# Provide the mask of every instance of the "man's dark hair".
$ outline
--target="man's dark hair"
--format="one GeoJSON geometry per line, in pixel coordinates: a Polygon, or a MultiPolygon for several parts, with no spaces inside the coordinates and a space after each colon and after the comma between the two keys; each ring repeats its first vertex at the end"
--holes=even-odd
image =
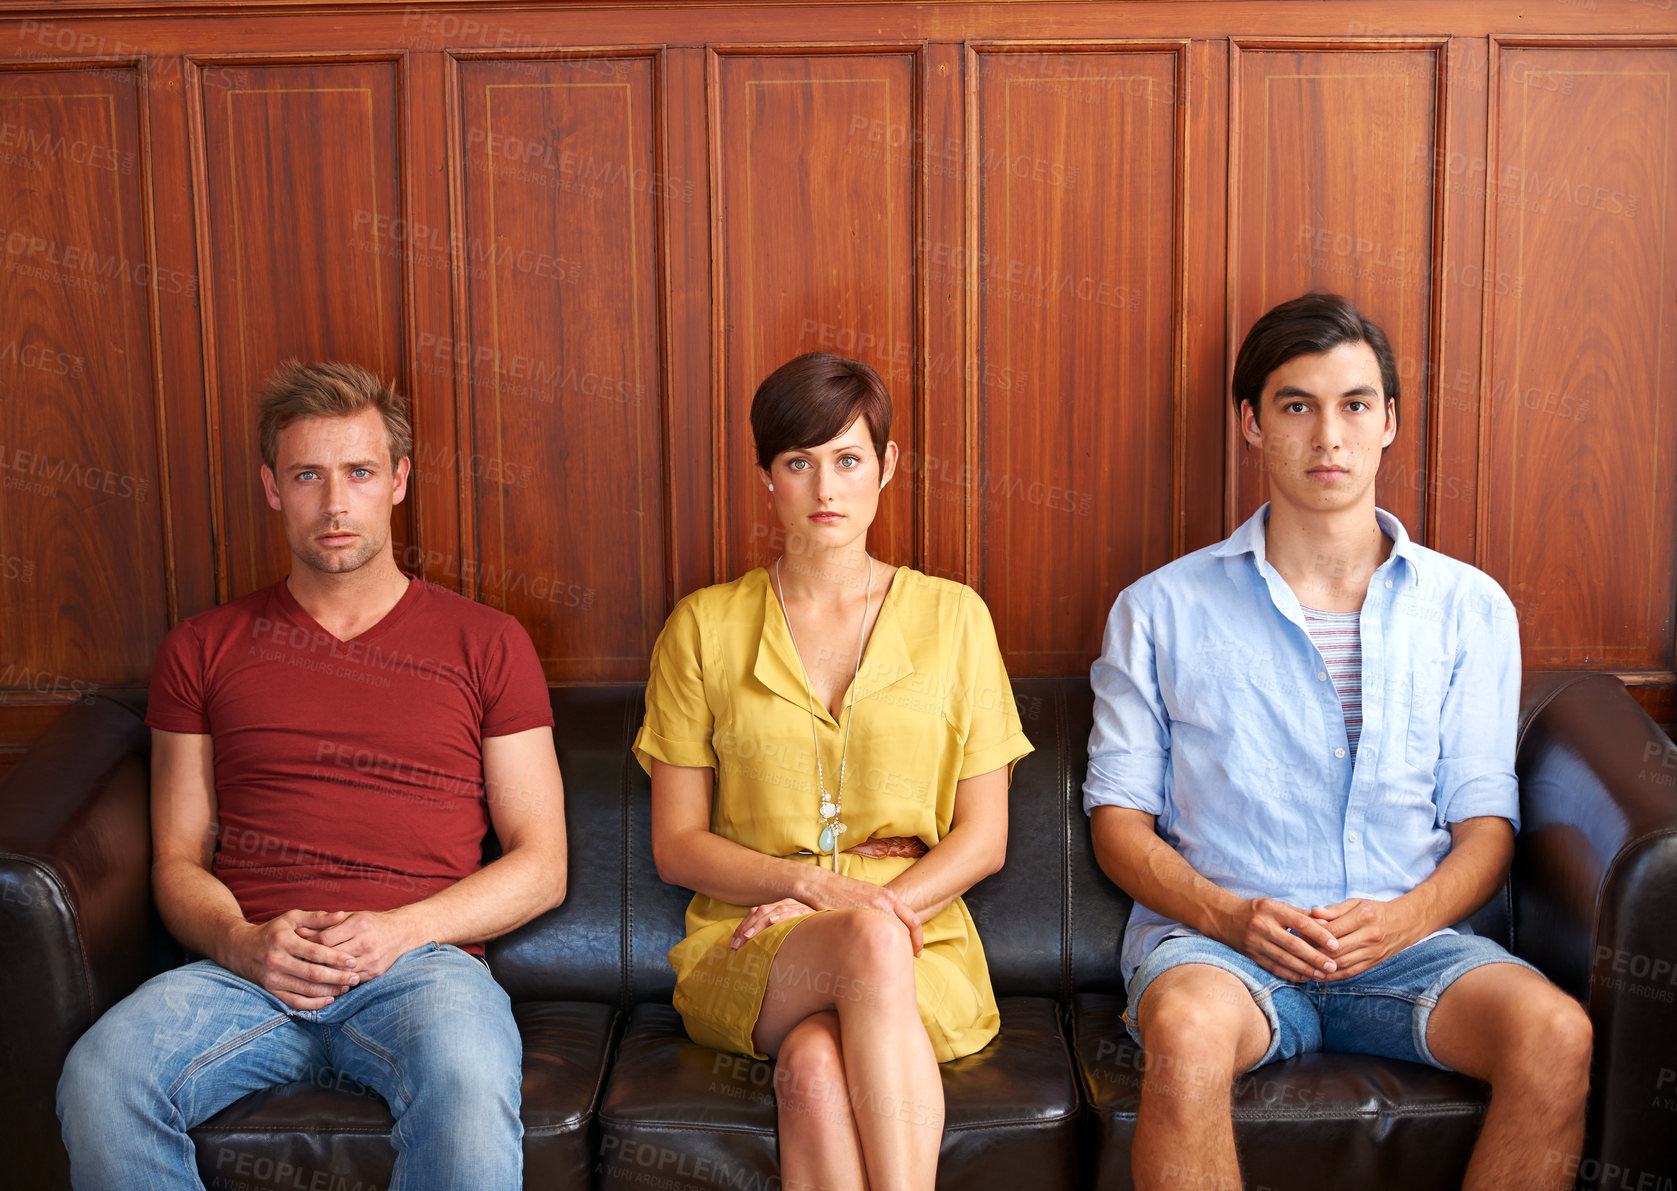
{"type": "Polygon", "coordinates": [[[864,418],[878,457],[883,461],[892,421],[892,400],[876,371],[864,362],[814,351],[796,357],[776,369],[756,388],[750,415],[758,464],[766,471],[779,453],[821,445],[837,436],[859,416],[864,418]]]}
{"type": "Polygon", "coordinates": [[[1394,355],[1384,331],[1339,294],[1312,292],[1273,307],[1249,329],[1238,352],[1231,382],[1232,398],[1237,414],[1242,401],[1250,402],[1255,416],[1261,418],[1262,394],[1268,378],[1278,368],[1297,356],[1322,354],[1346,343],[1364,343],[1370,347],[1378,364],[1385,399],[1395,407],[1401,393],[1394,355]]]}

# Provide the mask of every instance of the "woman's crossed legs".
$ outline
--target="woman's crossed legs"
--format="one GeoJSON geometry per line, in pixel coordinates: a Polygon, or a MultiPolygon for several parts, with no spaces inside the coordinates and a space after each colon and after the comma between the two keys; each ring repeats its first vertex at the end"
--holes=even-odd
{"type": "Polygon", "coordinates": [[[933,1188],[944,1118],[942,1082],[933,1048],[918,1012],[913,955],[907,929],[899,918],[878,909],[853,909],[814,914],[787,935],[772,964],[754,1038],[758,1050],[775,1057],[782,1183],[788,1191],[818,1188],[933,1188]]]}

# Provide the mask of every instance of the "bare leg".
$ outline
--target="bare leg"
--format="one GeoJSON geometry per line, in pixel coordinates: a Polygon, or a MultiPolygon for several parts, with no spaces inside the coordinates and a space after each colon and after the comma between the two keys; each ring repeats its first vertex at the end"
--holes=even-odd
{"type": "Polygon", "coordinates": [[[1439,1061],[1491,1084],[1492,1098],[1463,1185],[1465,1191],[1512,1187],[1571,1190],[1582,1146],[1593,1032],[1587,1015],[1578,1003],[1537,974],[1516,965],[1498,963],[1477,968],[1461,977],[1443,993],[1428,1023],[1427,1044],[1439,1061]]]}
{"type": "Polygon", "coordinates": [[[838,1014],[830,1010],[812,1014],[791,1029],[777,1050],[774,1080],[778,1111],[782,1186],[788,1191],[830,1191],[867,1188],[860,1138],[850,1103],[841,1046],[838,1014]]]}
{"type": "MultiPolygon", "coordinates": [[[[817,1122],[832,1131],[822,1135],[818,1153],[830,1154],[840,1150],[840,1127],[853,1130],[859,1140],[868,1184],[882,1188],[933,1188],[944,1115],[942,1084],[931,1042],[918,1015],[912,954],[906,929],[892,914],[865,909],[836,911],[813,916],[790,933],[775,956],[755,1034],[756,1045],[764,1053],[777,1054],[799,1025],[813,1014],[834,1012],[850,1111],[849,1121],[817,1122]]],[[[782,1165],[788,1169],[814,1169],[817,1162],[789,1149],[803,1146],[803,1130],[791,1139],[782,1131],[782,1165]]]]}
{"type": "Polygon", "coordinates": [[[1146,1060],[1132,1159],[1132,1176],[1139,1191],[1190,1187],[1207,1191],[1237,1191],[1241,1186],[1233,1133],[1230,1097],[1233,1077],[1259,1060],[1269,1047],[1271,1027],[1244,984],[1234,975],[1209,964],[1185,964],[1165,971],[1148,986],[1137,1009],[1146,1060]]]}

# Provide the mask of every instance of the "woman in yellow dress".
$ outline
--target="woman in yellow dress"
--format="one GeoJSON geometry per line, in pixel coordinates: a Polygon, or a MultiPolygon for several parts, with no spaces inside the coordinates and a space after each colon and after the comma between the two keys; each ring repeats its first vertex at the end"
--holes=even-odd
{"type": "Polygon", "coordinates": [[[1028,752],[988,611],[970,587],[873,560],[866,551],[867,533],[897,462],[889,396],[873,368],[814,352],[792,360],[761,383],[750,411],[761,479],[787,548],[771,566],[686,596],[673,611],[655,647],[636,756],[652,775],[652,843],[661,878],[696,891],[686,915],[687,937],[669,953],[677,978],[674,1003],[695,1042],[775,1061],[782,1179],[784,1186],[933,1188],[944,1114],[938,1063],[974,1052],[996,1035],[999,1019],[978,934],[960,895],[1004,862],[1011,764],[1028,752]]]}

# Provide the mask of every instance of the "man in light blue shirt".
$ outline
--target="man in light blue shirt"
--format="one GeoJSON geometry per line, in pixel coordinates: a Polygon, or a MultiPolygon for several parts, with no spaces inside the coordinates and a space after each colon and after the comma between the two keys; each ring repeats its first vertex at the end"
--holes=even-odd
{"type": "Polygon", "coordinates": [[[1464,1187],[1568,1187],[1581,1145],[1591,1043],[1589,1019],[1575,1001],[1464,922],[1503,884],[1519,819],[1514,760],[1520,668],[1516,613],[1496,582],[1473,567],[1413,543],[1398,520],[1375,506],[1375,472],[1397,429],[1398,375],[1383,332],[1337,295],[1311,294],[1274,308],[1254,325],[1239,350],[1232,385],[1243,438],[1260,453],[1272,499],[1228,539],[1148,574],[1117,598],[1092,675],[1096,704],[1084,801],[1101,867],[1135,899],[1121,958],[1130,1000],[1124,1021],[1148,1056],[1131,1162],[1138,1189],[1174,1186],[1191,1169],[1197,1186],[1240,1188],[1227,1086],[1239,1071],[1316,1049],[1370,1053],[1461,1071],[1491,1083],[1492,1098],[1464,1187]]]}

